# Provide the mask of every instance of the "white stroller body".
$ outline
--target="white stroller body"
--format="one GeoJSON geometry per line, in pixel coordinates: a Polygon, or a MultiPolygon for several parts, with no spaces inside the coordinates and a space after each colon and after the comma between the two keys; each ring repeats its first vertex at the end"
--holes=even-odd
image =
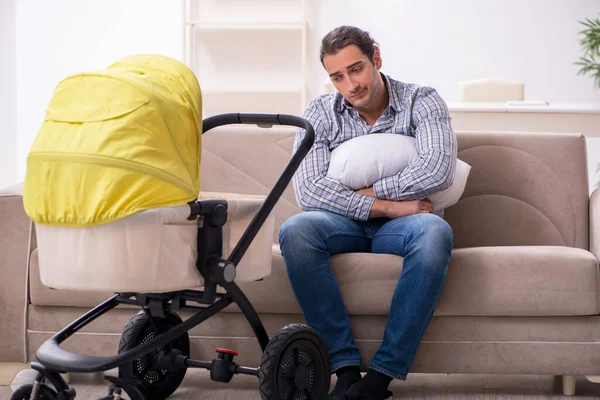
{"type": "MultiPolygon", "coordinates": [[[[149,209],[107,224],[75,229],[59,226],[35,225],[40,258],[40,277],[43,284],[51,288],[96,291],[154,293],[203,288],[205,280],[196,267],[198,255],[198,220],[188,220],[191,208],[187,205],[149,209]]],[[[228,221],[223,227],[222,258],[228,258],[248,225],[263,203],[266,197],[226,193],[204,193],[199,194],[199,200],[214,199],[223,199],[227,201],[228,211],[228,221]]],[[[252,242],[236,269],[236,282],[256,281],[271,274],[272,233],[274,228],[274,218],[269,216],[252,242]]]]}

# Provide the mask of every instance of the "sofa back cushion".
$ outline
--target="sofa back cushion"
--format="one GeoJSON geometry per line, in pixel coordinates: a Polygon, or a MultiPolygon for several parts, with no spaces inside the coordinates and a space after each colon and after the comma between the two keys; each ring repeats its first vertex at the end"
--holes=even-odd
{"type": "MultiPolygon", "coordinates": [[[[445,210],[444,217],[452,227],[455,235],[454,248],[486,246],[531,245],[552,245],[588,248],[588,186],[585,137],[576,134],[467,132],[457,132],[459,158],[472,166],[464,193],[457,204],[445,210]]],[[[282,127],[267,129],[244,126],[215,128],[204,135],[202,145],[201,190],[256,194],[267,194],[283,170],[291,156],[295,132],[293,128],[282,127]]],[[[299,212],[291,183],[275,208],[275,225],[274,240],[276,243],[279,228],[286,219],[299,212]]]]}
{"type": "Polygon", "coordinates": [[[529,245],[550,245],[576,247],[588,250],[588,183],[585,136],[577,134],[526,133],[490,133],[470,132],[457,134],[460,158],[472,166],[467,185],[459,203],[445,211],[445,218],[452,226],[455,236],[455,247],[529,245]]]}

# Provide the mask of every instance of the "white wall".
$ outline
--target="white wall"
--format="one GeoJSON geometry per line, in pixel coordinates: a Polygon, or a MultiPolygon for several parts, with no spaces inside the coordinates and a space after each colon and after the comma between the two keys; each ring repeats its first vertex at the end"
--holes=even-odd
{"type": "MultiPolygon", "coordinates": [[[[461,80],[492,76],[502,78],[523,80],[526,85],[526,99],[543,99],[553,102],[600,102],[600,90],[594,88],[592,78],[576,75],[578,67],[572,64],[580,55],[577,32],[582,28],[576,21],[597,16],[600,11],[600,0],[505,0],[496,2],[475,0],[308,0],[309,7],[311,68],[309,78],[311,96],[322,93],[322,83],[326,76],[318,59],[320,40],[330,29],[343,24],[353,24],[370,31],[381,45],[384,64],[383,71],[402,81],[431,85],[449,102],[457,101],[456,83],[461,80]]],[[[159,53],[178,59],[183,58],[183,0],[0,0],[0,122],[0,185],[24,178],[27,153],[42,122],[46,106],[57,83],[72,73],[103,68],[119,58],[134,53],[159,53]],[[16,164],[18,170],[9,169],[16,164]]],[[[590,171],[600,159],[600,139],[594,139],[590,145],[590,171]]]]}
{"type": "Polygon", "coordinates": [[[0,125],[0,188],[16,182],[17,177],[17,108],[16,104],[17,92],[16,43],[16,0],[0,0],[0,125]]]}
{"type": "Polygon", "coordinates": [[[18,179],[24,179],[27,154],[43,120],[45,109],[58,82],[73,73],[102,69],[122,57],[138,53],[155,53],[183,60],[183,3],[179,0],[65,0],[40,1],[36,0],[17,0],[17,52],[18,85],[17,89],[18,107],[18,179]]]}
{"type": "Polygon", "coordinates": [[[322,93],[322,82],[327,77],[318,60],[320,41],[327,32],[339,25],[354,25],[369,31],[381,47],[383,62],[382,71],[402,81],[433,86],[449,102],[457,101],[457,81],[491,77],[525,81],[525,98],[531,100],[543,99],[552,102],[566,102],[571,103],[600,102],[600,90],[594,89],[592,78],[576,75],[578,67],[572,63],[581,55],[577,33],[583,28],[576,21],[599,16],[600,0],[511,0],[493,1],[471,0],[326,0],[310,1],[313,6],[318,3],[318,12],[312,12],[311,50],[312,64],[311,90],[317,94],[322,93]]]}

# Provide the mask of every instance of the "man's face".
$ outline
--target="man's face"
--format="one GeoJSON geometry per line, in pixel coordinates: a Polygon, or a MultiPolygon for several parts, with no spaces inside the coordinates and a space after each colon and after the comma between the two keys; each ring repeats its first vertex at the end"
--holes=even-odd
{"type": "Polygon", "coordinates": [[[357,110],[368,109],[373,102],[377,95],[383,89],[383,83],[380,75],[378,71],[381,67],[381,58],[378,50],[375,50],[374,59],[375,65],[368,58],[357,45],[350,45],[345,47],[336,54],[324,56],[323,61],[324,66],[333,84],[343,97],[357,110]]]}

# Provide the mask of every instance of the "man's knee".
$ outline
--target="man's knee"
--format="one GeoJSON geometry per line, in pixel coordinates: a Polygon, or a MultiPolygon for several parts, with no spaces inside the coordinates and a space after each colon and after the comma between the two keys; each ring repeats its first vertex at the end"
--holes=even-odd
{"type": "Polygon", "coordinates": [[[429,233],[432,237],[437,238],[441,245],[448,245],[451,247],[453,243],[454,234],[452,229],[448,222],[441,218],[437,216],[429,214],[431,216],[428,228],[429,233]]]}
{"type": "Polygon", "coordinates": [[[450,261],[453,244],[453,232],[450,226],[446,221],[439,217],[436,217],[435,222],[432,223],[431,230],[429,236],[429,242],[432,243],[432,248],[429,257],[429,266],[437,276],[445,277],[447,273],[450,261]]]}
{"type": "Polygon", "coordinates": [[[306,213],[301,213],[293,216],[287,219],[282,225],[279,232],[279,238],[280,242],[284,241],[287,238],[296,236],[300,234],[303,235],[308,228],[310,228],[310,224],[307,220],[306,213]]]}
{"type": "Polygon", "coordinates": [[[428,264],[432,266],[439,266],[445,268],[449,262],[450,257],[453,244],[454,235],[451,227],[444,219],[432,214],[423,214],[418,234],[415,236],[417,247],[422,251],[422,256],[428,258],[430,262],[428,264]]]}
{"type": "Polygon", "coordinates": [[[413,229],[413,236],[418,237],[425,236],[438,239],[441,241],[453,240],[453,232],[451,227],[445,220],[434,214],[423,213],[417,215],[417,224],[413,229]]]}
{"type": "Polygon", "coordinates": [[[321,212],[304,212],[295,215],[286,220],[282,225],[279,232],[279,241],[280,245],[284,245],[290,242],[297,244],[307,244],[314,240],[318,240],[319,236],[319,227],[322,226],[324,217],[321,212]]]}

